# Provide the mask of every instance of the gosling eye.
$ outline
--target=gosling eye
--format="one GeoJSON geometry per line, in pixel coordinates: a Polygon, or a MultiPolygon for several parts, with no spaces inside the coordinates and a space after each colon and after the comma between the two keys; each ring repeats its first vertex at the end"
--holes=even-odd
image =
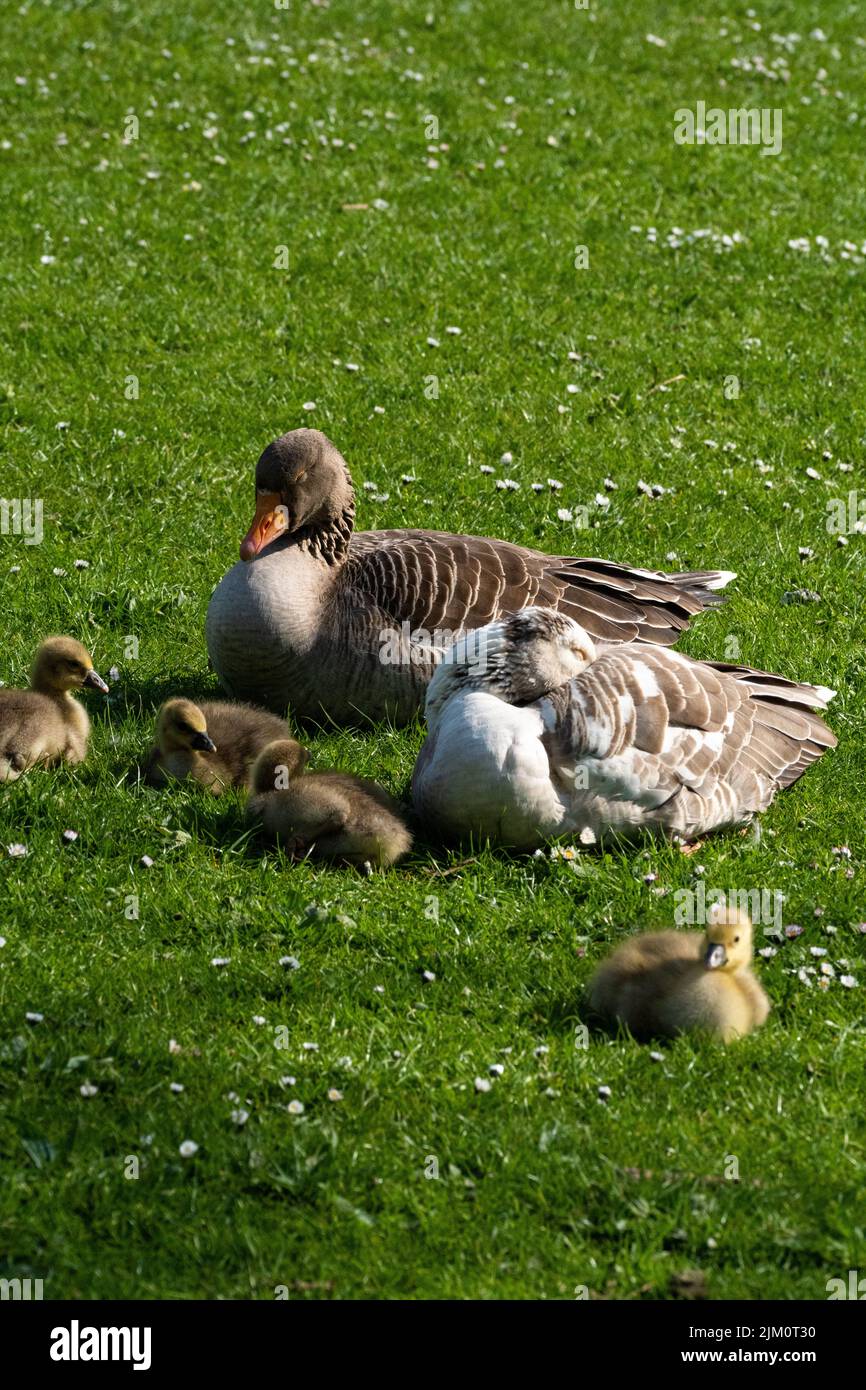
{"type": "Polygon", "coordinates": [[[734,939],[734,944],[736,944],[739,942],[740,938],[741,937],[737,936],[734,939]]]}

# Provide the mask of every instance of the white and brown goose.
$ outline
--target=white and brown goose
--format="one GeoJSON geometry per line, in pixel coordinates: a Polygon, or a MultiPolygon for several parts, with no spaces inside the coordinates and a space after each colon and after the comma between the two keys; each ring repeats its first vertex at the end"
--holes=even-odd
{"type": "Polygon", "coordinates": [[[346,462],[333,444],[318,430],[295,429],[269,444],[257,462],[255,519],[241,546],[241,560],[223,578],[211,599],[205,633],[211,662],[229,696],[306,716],[327,715],[339,722],[387,717],[406,723],[422,706],[427,685],[443,653],[459,635],[533,603],[559,610],[580,623],[602,648],[629,640],[671,645],[697,613],[722,601],[718,591],[734,576],[724,571],[670,575],[599,560],[552,556],[500,540],[419,530],[354,531],[354,490],[346,462]]]}
{"type": "Polygon", "coordinates": [[[816,711],[825,709],[834,691],[742,667],[696,661],[676,651],[630,642],[600,654],[586,630],[562,613],[532,607],[462,639],[436,670],[428,689],[425,709],[429,732],[413,773],[413,797],[416,810],[438,833],[525,848],[567,834],[601,838],[611,832],[628,836],[645,828],[691,841],[714,829],[747,823],[837,741],[816,711]]]}

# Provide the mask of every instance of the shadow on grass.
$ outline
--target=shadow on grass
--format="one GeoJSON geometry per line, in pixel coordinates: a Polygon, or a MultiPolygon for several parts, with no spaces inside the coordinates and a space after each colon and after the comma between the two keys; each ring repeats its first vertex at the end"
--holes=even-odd
{"type": "Polygon", "coordinates": [[[165,701],[174,697],[184,697],[196,702],[204,700],[227,699],[216,683],[206,687],[201,679],[186,674],[176,676],[145,680],[140,684],[125,680],[111,690],[112,699],[110,705],[94,706],[91,710],[92,719],[104,721],[110,713],[117,713],[119,718],[149,719],[152,723],[152,717],[165,701]]]}

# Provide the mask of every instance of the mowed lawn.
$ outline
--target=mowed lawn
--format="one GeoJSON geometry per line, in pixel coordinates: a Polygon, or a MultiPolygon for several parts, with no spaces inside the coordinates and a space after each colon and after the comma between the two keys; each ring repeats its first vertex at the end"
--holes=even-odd
{"type": "MultiPolygon", "coordinates": [[[[122,0],[102,8],[62,0],[7,9],[0,69],[1,497],[44,501],[44,541],[0,535],[0,679],[22,684],[39,637],[66,631],[87,642],[112,695],[85,697],[95,723],[84,768],[35,773],[0,791],[1,1276],[43,1278],[45,1298],[470,1298],[681,1297],[683,1271],[701,1270],[711,1298],[824,1298],[827,1280],[864,1266],[864,755],[864,533],[828,531],[828,502],[864,498],[864,22],[848,4],[612,5],[545,0],[510,11],[492,0],[420,4],[122,0]],[[247,840],[241,797],[131,791],[125,782],[168,692],[214,694],[202,632],[208,599],[252,518],[254,461],[271,437],[304,423],[325,429],[354,470],[360,527],[419,526],[496,535],[548,550],[673,569],[721,566],[739,571],[727,606],[696,623],[683,648],[834,686],[830,721],[841,743],[763,818],[761,838],[722,833],[692,857],[652,843],[567,860],[446,852],[423,840],[400,868],[376,879],[261,856],[247,840]],[[763,1032],[727,1049],[690,1039],[651,1049],[581,1030],[583,988],[596,962],[631,930],[673,926],[676,890],[710,888],[784,892],[783,923],[805,928],[757,966],[775,1007],[763,1032]],[[783,110],[783,150],[676,145],[674,112],[697,104],[783,110]]],[[[416,728],[308,733],[316,764],[366,773],[404,795],[424,731],[416,728]]]]}

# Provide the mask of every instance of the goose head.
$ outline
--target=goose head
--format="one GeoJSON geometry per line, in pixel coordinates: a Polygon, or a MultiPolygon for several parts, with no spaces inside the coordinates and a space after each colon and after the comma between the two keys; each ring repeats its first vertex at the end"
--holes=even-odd
{"type": "Polygon", "coordinates": [[[93,668],[93,661],[86,648],[80,642],[68,637],[59,636],[46,639],[38,648],[32,669],[31,682],[33,688],[44,693],[61,694],[78,688],[87,687],[107,693],[108,686],[93,668]]]}
{"type": "Polygon", "coordinates": [[[253,768],[252,781],[253,792],[258,794],[287,789],[289,782],[302,774],[310,756],[309,751],[293,739],[271,741],[260,753],[253,768]]]}
{"type": "Polygon", "coordinates": [[[254,519],[240,547],[241,560],[250,561],[275,540],[303,531],[326,528],[353,518],[354,508],[352,483],[345,460],[337,449],[323,433],[315,429],[299,428],[281,436],[268,445],[260,457],[256,469],[256,507],[254,519]]]}
{"type": "Polygon", "coordinates": [[[752,958],[752,924],[748,915],[740,909],[717,906],[711,910],[706,929],[704,948],[704,963],[707,969],[733,973],[748,966],[752,958]]]}
{"type": "Polygon", "coordinates": [[[205,716],[199,707],[187,699],[175,698],[164,703],[159,712],[156,733],[157,746],[162,754],[188,750],[216,752],[216,746],[208,734],[205,716]]]}
{"type": "Polygon", "coordinates": [[[512,705],[528,704],[578,675],[595,659],[596,649],[588,633],[571,618],[547,608],[530,607],[464,635],[445,654],[428,687],[425,710],[428,726],[435,721],[447,700],[455,693],[473,690],[486,691],[512,705]]]}

